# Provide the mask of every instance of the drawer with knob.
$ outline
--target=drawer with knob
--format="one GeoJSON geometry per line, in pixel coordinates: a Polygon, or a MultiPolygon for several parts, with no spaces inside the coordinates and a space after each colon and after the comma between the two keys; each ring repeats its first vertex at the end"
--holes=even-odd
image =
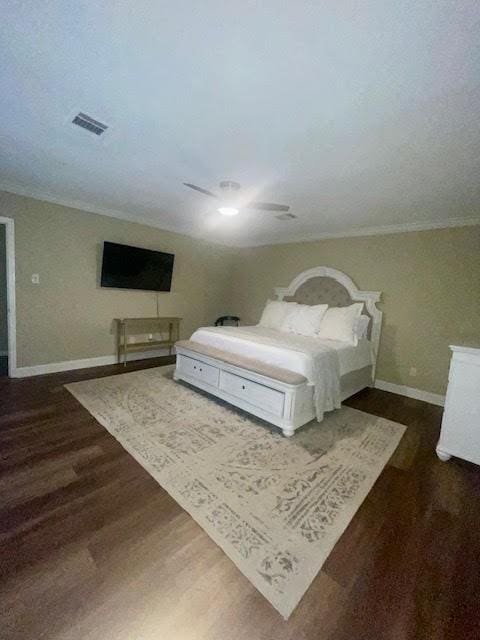
{"type": "Polygon", "coordinates": [[[282,392],[225,371],[221,371],[220,374],[219,388],[224,391],[232,395],[242,399],[250,404],[279,416],[283,414],[285,398],[282,392]]]}
{"type": "Polygon", "coordinates": [[[177,358],[177,367],[180,373],[190,377],[195,378],[203,382],[214,386],[218,386],[219,371],[216,367],[206,364],[203,362],[180,354],[177,358]]]}

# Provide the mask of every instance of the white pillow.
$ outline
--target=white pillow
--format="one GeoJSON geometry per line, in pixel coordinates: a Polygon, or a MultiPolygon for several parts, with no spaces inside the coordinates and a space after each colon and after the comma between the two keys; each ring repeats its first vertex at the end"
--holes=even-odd
{"type": "Polygon", "coordinates": [[[291,309],[297,305],[297,303],[293,302],[276,301],[268,300],[266,304],[259,322],[259,326],[273,329],[280,330],[287,315],[291,309]]]}
{"type": "Polygon", "coordinates": [[[324,315],[328,308],[328,304],[313,305],[315,306],[298,304],[291,309],[284,320],[281,330],[292,333],[307,336],[316,336],[320,328],[321,322],[324,315]]]}
{"type": "Polygon", "coordinates": [[[317,336],[320,338],[346,342],[355,346],[358,344],[358,338],[355,331],[356,322],[361,314],[363,303],[355,303],[347,307],[333,307],[328,309],[322,319],[317,336]]]}
{"type": "Polygon", "coordinates": [[[362,314],[359,318],[357,318],[354,330],[358,339],[362,339],[367,338],[368,327],[370,321],[370,317],[362,314]]]}

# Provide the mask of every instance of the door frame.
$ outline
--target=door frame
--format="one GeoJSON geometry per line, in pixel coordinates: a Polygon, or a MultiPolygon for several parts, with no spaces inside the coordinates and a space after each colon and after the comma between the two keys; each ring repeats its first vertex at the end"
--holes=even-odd
{"type": "Polygon", "coordinates": [[[5,224],[6,234],[6,263],[7,285],[7,314],[8,336],[8,373],[9,377],[15,377],[17,368],[16,337],[16,299],[15,276],[15,241],[14,220],[11,218],[0,216],[0,224],[5,224]]]}

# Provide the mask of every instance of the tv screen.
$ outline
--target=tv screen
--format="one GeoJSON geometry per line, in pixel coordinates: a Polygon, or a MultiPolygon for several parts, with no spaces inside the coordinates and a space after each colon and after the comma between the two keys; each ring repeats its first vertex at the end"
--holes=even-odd
{"type": "Polygon", "coordinates": [[[170,291],[174,259],[174,254],[155,251],[109,242],[104,242],[101,278],[101,286],[106,287],[147,290],[162,291],[170,291]]]}

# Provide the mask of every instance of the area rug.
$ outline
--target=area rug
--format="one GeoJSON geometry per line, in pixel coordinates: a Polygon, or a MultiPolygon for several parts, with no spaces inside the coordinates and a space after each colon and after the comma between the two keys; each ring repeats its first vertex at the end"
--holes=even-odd
{"type": "Polygon", "coordinates": [[[65,385],[81,403],[198,523],[255,586],[286,619],[291,614],[385,466],[405,431],[405,426],[346,407],[327,415],[321,424],[313,422],[301,429],[291,438],[286,438],[273,427],[188,386],[172,380],[172,367],[161,367],[65,385]]]}

